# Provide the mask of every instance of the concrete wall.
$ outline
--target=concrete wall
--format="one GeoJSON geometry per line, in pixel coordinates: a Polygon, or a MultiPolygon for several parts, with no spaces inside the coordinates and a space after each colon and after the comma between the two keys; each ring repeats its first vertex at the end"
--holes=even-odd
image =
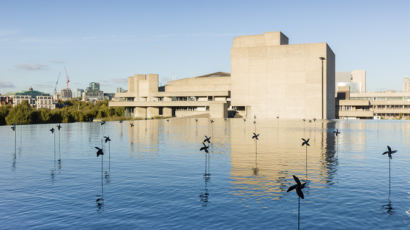
{"type": "Polygon", "coordinates": [[[324,94],[323,103],[329,103],[324,105],[324,118],[330,119],[334,118],[334,68],[335,58],[333,53],[326,43],[290,45],[279,45],[287,44],[280,32],[253,36],[242,36],[234,39],[233,46],[231,50],[231,106],[251,106],[252,114],[247,115],[261,117],[276,117],[292,119],[313,118],[321,119],[322,115],[322,65],[319,57],[325,57],[323,86],[324,94]],[[328,86],[333,83],[332,87],[328,86]]]}
{"type": "Polygon", "coordinates": [[[159,108],[157,107],[148,107],[147,110],[147,118],[151,118],[158,117],[159,115],[159,108]]]}
{"type": "Polygon", "coordinates": [[[176,111],[175,112],[175,117],[190,117],[202,115],[207,115],[210,113],[207,111],[190,111],[178,110],[176,111]]]}
{"type": "Polygon", "coordinates": [[[227,103],[217,102],[212,102],[211,104],[210,102],[209,110],[210,118],[227,118],[228,116],[227,107],[227,103]]]}
{"type": "Polygon", "coordinates": [[[172,117],[173,113],[172,115],[172,108],[168,107],[163,107],[162,114],[164,117],[172,117]]]}
{"type": "Polygon", "coordinates": [[[324,115],[326,119],[332,119],[336,118],[336,104],[335,99],[336,95],[335,82],[335,55],[329,46],[327,46],[326,60],[324,61],[326,65],[326,72],[325,70],[326,75],[324,75],[325,86],[324,90],[324,94],[326,97],[324,102],[325,114],[326,115],[324,115]]]}
{"type": "Polygon", "coordinates": [[[147,109],[143,107],[135,107],[134,110],[134,114],[133,114],[135,118],[146,118],[147,109]]]}
{"type": "Polygon", "coordinates": [[[166,92],[197,91],[229,91],[231,88],[231,77],[223,77],[200,77],[188,78],[167,82],[165,89],[166,92]]]}

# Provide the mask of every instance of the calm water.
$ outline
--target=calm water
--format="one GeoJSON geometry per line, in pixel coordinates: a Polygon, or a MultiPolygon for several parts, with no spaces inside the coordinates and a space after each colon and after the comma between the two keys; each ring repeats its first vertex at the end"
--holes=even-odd
{"type": "MultiPolygon", "coordinates": [[[[251,137],[255,128],[251,120],[244,123],[242,119],[217,120],[211,125],[207,119],[199,119],[197,125],[194,119],[170,119],[172,120],[135,121],[132,128],[128,122],[107,122],[103,127],[98,123],[84,123],[62,124],[61,133],[56,132],[57,159],[59,154],[58,142],[60,134],[61,165],[54,164],[53,136],[49,130],[53,125],[26,125],[17,127],[15,154],[14,135],[9,126],[0,126],[0,229],[103,229],[107,228],[140,229],[297,229],[298,199],[294,191],[287,193],[287,188],[294,184],[292,174],[309,183],[304,190],[305,198],[300,204],[300,229],[410,229],[410,121],[362,121],[312,122],[273,120],[258,121],[256,129],[260,136],[257,147],[251,137]],[[101,146],[101,138],[104,134],[112,138],[111,146],[110,178],[104,178],[104,203],[102,207],[97,206],[96,199],[101,193],[101,159],[96,157],[94,146],[101,146]],[[386,144],[398,150],[391,162],[391,189],[389,198],[389,158],[380,154],[386,150],[386,144]],[[212,135],[209,157],[199,150],[204,135],[212,135]],[[301,146],[301,137],[310,138],[310,146],[305,154],[305,148],[301,146]],[[332,132],[337,127],[342,133],[336,138],[332,132]],[[56,169],[54,176],[50,174],[55,165],[56,169]]],[[[105,147],[104,171],[108,170],[108,143],[105,147]]]]}

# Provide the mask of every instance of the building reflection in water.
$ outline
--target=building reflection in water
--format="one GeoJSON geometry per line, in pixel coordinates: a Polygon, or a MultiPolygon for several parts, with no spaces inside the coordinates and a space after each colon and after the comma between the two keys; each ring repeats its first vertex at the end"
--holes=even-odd
{"type": "Polygon", "coordinates": [[[251,138],[254,128],[250,121],[244,124],[243,120],[233,119],[231,122],[231,179],[237,195],[269,195],[275,199],[279,198],[287,188],[288,184],[292,182],[292,175],[298,175],[305,180],[307,175],[309,180],[320,186],[320,184],[332,183],[332,179],[336,169],[337,161],[335,153],[335,137],[332,131],[335,129],[335,122],[312,122],[276,120],[258,120],[257,125],[259,136],[257,156],[254,147],[254,142],[251,138]],[[310,138],[310,146],[306,158],[305,147],[301,147],[301,137],[310,138]],[[243,130],[246,124],[246,131],[243,130]],[[257,167],[257,173],[254,172],[257,167]]]}
{"type": "MultiPolygon", "coordinates": [[[[182,147],[172,145],[181,145],[192,146],[202,142],[205,135],[209,136],[213,131],[212,142],[212,150],[210,154],[226,154],[226,149],[230,149],[231,167],[230,177],[236,195],[267,195],[275,200],[283,195],[292,180],[292,175],[297,175],[304,181],[307,177],[314,186],[320,187],[333,183],[333,177],[337,168],[336,141],[334,133],[336,123],[332,121],[288,121],[279,119],[267,120],[258,120],[256,127],[259,135],[257,154],[255,150],[255,144],[252,135],[255,128],[252,120],[243,121],[243,119],[216,119],[212,126],[208,118],[198,118],[197,122],[195,118],[175,118],[167,120],[148,120],[134,121],[134,127],[124,126],[128,128],[128,135],[130,154],[135,155],[143,153],[159,152],[159,146],[164,144],[168,147],[182,147]],[[306,156],[305,149],[301,144],[301,137],[310,138],[310,145],[306,156]]],[[[205,170],[204,177],[204,190],[201,195],[209,194],[207,186],[210,178],[205,170]]],[[[351,138],[342,134],[338,138],[351,138]]],[[[207,200],[207,196],[203,196],[202,200],[207,200]]],[[[342,132],[344,127],[338,127],[342,132]]],[[[339,140],[339,144],[344,141],[339,140]]]]}
{"type": "Polygon", "coordinates": [[[133,122],[134,126],[132,128],[128,123],[128,139],[129,143],[130,153],[132,155],[143,153],[150,153],[154,152],[157,153],[159,149],[159,120],[137,120],[133,122]]]}

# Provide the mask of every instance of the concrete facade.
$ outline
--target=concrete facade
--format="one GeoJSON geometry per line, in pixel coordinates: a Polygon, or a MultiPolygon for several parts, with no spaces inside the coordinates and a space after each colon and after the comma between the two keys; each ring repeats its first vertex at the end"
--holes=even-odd
{"type": "Polygon", "coordinates": [[[343,119],[410,119],[410,92],[379,92],[357,93],[352,93],[346,88],[338,88],[338,98],[339,96],[338,105],[338,118],[343,119]],[[340,94],[347,94],[344,96],[340,97],[340,94]]]}
{"type": "Polygon", "coordinates": [[[128,78],[128,91],[116,93],[109,106],[126,106],[126,113],[131,114],[135,117],[148,118],[159,116],[167,117],[172,116],[190,116],[205,115],[216,118],[227,117],[228,109],[236,110],[238,116],[258,117],[265,118],[279,117],[287,119],[331,119],[335,118],[335,55],[329,46],[325,43],[303,44],[290,45],[287,37],[282,32],[270,32],[259,35],[241,36],[234,38],[231,54],[231,70],[232,74],[220,72],[190,78],[186,78],[168,82],[164,87],[158,87],[158,74],[138,74],[128,78]]]}
{"type": "Polygon", "coordinates": [[[55,105],[52,96],[37,96],[35,102],[37,110],[38,109],[42,108],[55,109],[55,105]]]}
{"type": "Polygon", "coordinates": [[[259,35],[241,36],[234,39],[231,51],[231,68],[232,76],[231,82],[232,106],[249,109],[246,113],[248,117],[277,117],[292,119],[312,118],[323,119],[335,119],[335,55],[326,43],[305,44],[289,45],[287,37],[280,32],[270,32],[259,35]],[[323,66],[320,57],[324,57],[323,66]]]}
{"type": "Polygon", "coordinates": [[[410,79],[407,77],[406,76],[403,80],[403,92],[410,92],[410,79]]]}
{"type": "Polygon", "coordinates": [[[181,79],[168,82],[163,91],[159,91],[158,81],[159,77],[158,74],[138,74],[128,78],[128,92],[116,93],[114,99],[108,104],[111,106],[124,106],[126,109],[126,113],[136,118],[173,117],[171,116],[183,117],[196,116],[201,115],[209,117],[227,117],[227,109],[229,101],[230,79],[230,74],[219,72],[216,73],[190,78],[181,79]],[[223,106],[210,106],[215,103],[223,106]]]}

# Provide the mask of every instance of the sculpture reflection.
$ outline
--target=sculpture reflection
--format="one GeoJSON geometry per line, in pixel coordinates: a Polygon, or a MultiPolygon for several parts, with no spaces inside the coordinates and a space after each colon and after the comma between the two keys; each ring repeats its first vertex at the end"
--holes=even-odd
{"type": "Polygon", "coordinates": [[[255,155],[250,155],[249,152],[253,152],[252,147],[256,147],[255,143],[252,143],[254,139],[250,139],[248,135],[253,133],[254,127],[247,127],[246,132],[242,132],[243,126],[243,121],[238,119],[231,119],[231,129],[231,180],[234,187],[234,193],[245,198],[251,195],[260,195],[262,190],[265,198],[274,199],[279,199],[287,189],[288,183],[286,179],[293,175],[301,175],[305,174],[311,183],[319,184],[331,183],[334,174],[337,159],[334,158],[335,138],[333,134],[329,135],[336,123],[325,121],[307,123],[302,120],[298,121],[292,120],[258,120],[258,132],[263,138],[258,141],[255,155]],[[305,140],[310,139],[310,147],[309,151],[301,151],[300,137],[305,133],[305,140]],[[252,176],[258,175],[258,177],[248,177],[250,168],[252,172],[252,176]],[[317,127],[319,123],[323,126],[321,128],[317,127]],[[317,129],[313,129],[316,125],[317,129]]]}
{"type": "Polygon", "coordinates": [[[205,156],[205,165],[203,177],[204,181],[204,187],[203,192],[199,195],[202,206],[205,207],[208,205],[209,197],[208,183],[209,183],[211,175],[210,172],[210,154],[206,149],[205,156]]]}

